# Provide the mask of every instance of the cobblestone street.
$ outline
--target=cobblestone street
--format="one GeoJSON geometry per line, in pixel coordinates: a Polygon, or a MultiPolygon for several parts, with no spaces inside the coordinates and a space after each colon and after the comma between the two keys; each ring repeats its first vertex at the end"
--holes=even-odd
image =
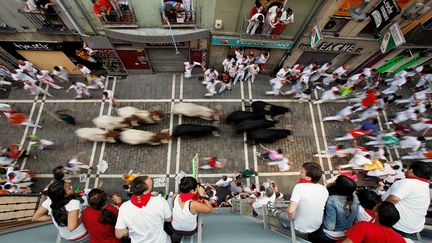
{"type": "MultiPolygon", "coordinates": [[[[228,91],[219,96],[205,99],[203,95],[205,89],[197,77],[185,80],[182,74],[166,74],[132,75],[126,79],[108,78],[106,82],[107,87],[113,91],[119,102],[119,107],[132,106],[140,109],[161,110],[166,114],[159,124],[142,126],[138,129],[157,132],[184,123],[212,125],[212,122],[193,118],[188,118],[170,114],[173,104],[180,102],[191,102],[210,107],[221,104],[225,117],[233,111],[247,109],[251,101],[260,100],[288,107],[293,111],[279,117],[276,128],[292,129],[293,135],[266,146],[272,148],[282,148],[294,165],[289,172],[279,173],[276,166],[267,166],[265,161],[256,158],[256,152],[263,150],[258,146],[245,144],[246,134],[235,134],[233,127],[222,121],[218,124],[222,131],[220,137],[190,138],[174,139],[168,144],[158,146],[97,143],[79,140],[74,134],[74,130],[81,127],[93,127],[92,119],[103,114],[116,114],[101,97],[101,91],[92,92],[92,99],[75,100],[73,93],[66,93],[62,90],[49,90],[55,97],[36,97],[26,96],[21,89],[12,89],[8,99],[0,100],[1,103],[9,103],[16,109],[30,115],[31,119],[44,128],[28,128],[8,125],[3,118],[0,122],[2,144],[15,142],[28,149],[28,135],[35,134],[42,138],[54,141],[55,145],[44,151],[32,150],[29,157],[19,163],[21,169],[29,169],[37,173],[37,182],[34,187],[35,192],[40,191],[49,181],[51,169],[60,164],[64,165],[74,155],[80,152],[86,152],[81,156],[82,160],[89,160],[93,168],[87,172],[87,179],[84,184],[75,179],[76,186],[91,188],[101,183],[104,189],[122,194],[121,187],[121,177],[123,173],[131,170],[148,174],[155,178],[165,178],[165,185],[155,189],[163,192],[176,190],[175,175],[181,171],[191,175],[192,171],[191,160],[197,152],[202,157],[211,155],[227,160],[226,166],[219,170],[199,170],[199,177],[208,182],[215,182],[221,175],[230,175],[247,168],[255,168],[260,174],[247,180],[252,183],[260,183],[269,178],[275,181],[284,194],[288,194],[297,182],[301,164],[308,161],[318,162],[325,171],[325,179],[329,179],[336,171],[335,166],[345,161],[338,159],[327,159],[314,157],[313,153],[335,144],[334,138],[357,126],[349,122],[322,122],[323,117],[333,115],[342,108],[347,105],[347,101],[336,101],[315,105],[310,102],[300,103],[296,100],[285,97],[272,97],[264,95],[264,91],[269,89],[268,76],[259,76],[254,84],[243,82],[233,87],[233,91],[228,91]],[[67,108],[79,123],[75,127],[58,121],[48,112],[67,108]],[[110,166],[103,175],[98,172],[96,166],[102,160],[106,160],[110,166]]],[[[382,113],[379,118],[383,127],[389,114],[382,113]]],[[[393,148],[389,155],[395,160],[398,156],[393,148]]]]}

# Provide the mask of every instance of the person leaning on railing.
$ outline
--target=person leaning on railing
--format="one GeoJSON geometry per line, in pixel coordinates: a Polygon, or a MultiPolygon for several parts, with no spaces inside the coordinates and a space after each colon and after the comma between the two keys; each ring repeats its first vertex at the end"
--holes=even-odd
{"type": "Polygon", "coordinates": [[[295,224],[294,225],[297,235],[303,238],[307,238],[307,235],[319,229],[323,221],[324,210],[329,193],[326,188],[318,183],[321,179],[323,172],[321,167],[316,163],[308,162],[303,164],[300,170],[300,181],[294,188],[290,199],[290,203],[286,211],[287,212],[279,211],[275,208],[274,203],[268,203],[267,206],[269,213],[280,219],[283,227],[288,228],[290,227],[290,221],[294,220],[295,224]]]}
{"type": "Polygon", "coordinates": [[[176,19],[181,17],[180,11],[184,11],[184,5],[175,1],[168,1],[164,3],[163,4],[161,10],[162,16],[164,21],[168,24],[177,22],[176,19]]]}
{"type": "Polygon", "coordinates": [[[171,233],[171,242],[174,243],[181,242],[183,236],[187,236],[192,235],[198,231],[198,227],[197,220],[198,214],[205,214],[212,213],[213,208],[206,194],[204,187],[197,183],[196,179],[192,177],[183,177],[181,180],[179,185],[180,193],[173,196],[173,219],[171,224],[167,223],[168,233],[171,233]]]}

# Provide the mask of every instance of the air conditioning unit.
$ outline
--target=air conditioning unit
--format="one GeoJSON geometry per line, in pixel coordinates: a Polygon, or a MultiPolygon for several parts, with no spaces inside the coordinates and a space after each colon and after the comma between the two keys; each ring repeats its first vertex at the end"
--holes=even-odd
{"type": "Polygon", "coordinates": [[[215,22],[215,29],[222,29],[223,25],[223,21],[219,19],[216,19],[215,22]]]}

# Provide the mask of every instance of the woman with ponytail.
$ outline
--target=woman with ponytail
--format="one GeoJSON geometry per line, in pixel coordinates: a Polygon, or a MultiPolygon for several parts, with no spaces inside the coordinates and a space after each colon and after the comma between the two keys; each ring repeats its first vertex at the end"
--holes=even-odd
{"type": "Polygon", "coordinates": [[[172,231],[171,238],[172,243],[180,243],[183,236],[188,235],[193,235],[197,230],[197,218],[198,214],[202,213],[207,214],[212,212],[213,208],[211,205],[210,201],[206,194],[204,187],[198,184],[196,179],[192,177],[183,177],[180,182],[179,188],[180,194],[174,196],[173,201],[173,219],[171,223],[172,227],[172,231]]]}
{"type": "Polygon", "coordinates": [[[81,213],[82,207],[81,203],[77,198],[74,192],[73,186],[68,182],[62,180],[56,181],[50,184],[48,188],[48,197],[34,214],[32,221],[36,222],[40,222],[52,220],[54,224],[57,228],[61,237],[69,241],[78,242],[88,242],[88,237],[87,230],[81,222],[81,213]]]}
{"type": "MultiPolygon", "coordinates": [[[[89,206],[83,212],[82,220],[84,224],[88,231],[90,238],[90,243],[120,243],[120,240],[116,238],[114,225],[115,226],[117,219],[118,212],[118,208],[113,205],[108,203],[108,196],[106,192],[100,189],[96,188],[90,191],[88,195],[88,202],[89,206]]],[[[112,199],[118,207],[122,204],[121,198],[116,195],[112,195],[112,199]]]]}
{"type": "Polygon", "coordinates": [[[325,208],[323,222],[320,229],[312,234],[309,240],[313,242],[335,242],[344,238],[345,238],[345,233],[352,225],[358,213],[359,207],[359,201],[355,193],[356,189],[356,185],[355,181],[348,177],[339,175],[333,184],[328,185],[329,196],[325,208]]]}

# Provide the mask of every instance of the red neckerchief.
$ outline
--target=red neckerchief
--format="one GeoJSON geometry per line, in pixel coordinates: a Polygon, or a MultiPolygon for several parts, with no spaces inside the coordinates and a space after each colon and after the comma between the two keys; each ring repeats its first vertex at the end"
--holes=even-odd
{"type": "Polygon", "coordinates": [[[312,181],[301,178],[299,179],[299,183],[307,183],[318,184],[313,182],[312,181]]]}
{"type": "Polygon", "coordinates": [[[183,203],[189,200],[192,200],[195,196],[197,194],[191,193],[180,193],[180,198],[183,203]]]}
{"type": "Polygon", "coordinates": [[[364,209],[367,214],[372,218],[369,222],[374,223],[376,219],[376,217],[373,210],[365,209],[364,209]]]}
{"type": "Polygon", "coordinates": [[[139,196],[135,195],[133,195],[131,199],[131,203],[139,208],[145,207],[149,201],[152,196],[151,193],[146,193],[148,194],[143,194],[139,196]]]}
{"type": "Polygon", "coordinates": [[[405,177],[409,179],[415,179],[428,183],[429,183],[431,182],[427,179],[421,178],[417,176],[413,175],[407,175],[407,173],[405,173],[405,177]]]}

